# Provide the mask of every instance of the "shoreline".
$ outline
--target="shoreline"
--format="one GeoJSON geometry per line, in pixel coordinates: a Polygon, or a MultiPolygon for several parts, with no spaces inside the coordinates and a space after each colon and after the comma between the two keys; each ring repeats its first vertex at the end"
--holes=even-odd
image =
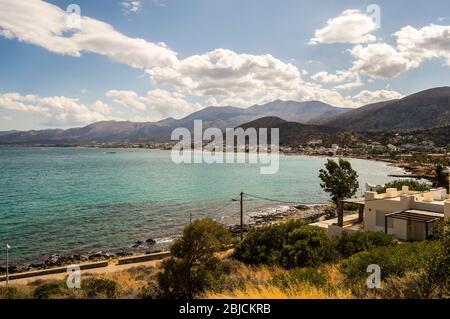
{"type": "MultiPolygon", "coordinates": [[[[63,267],[73,264],[80,264],[90,262],[113,261],[122,258],[148,255],[168,251],[172,242],[178,237],[178,235],[173,237],[171,241],[166,241],[166,248],[155,248],[156,240],[151,238],[146,241],[137,241],[135,245],[145,246],[149,247],[145,253],[131,252],[124,248],[119,248],[117,253],[98,251],[100,252],[81,254],[83,253],[46,255],[41,259],[34,262],[21,262],[11,263],[9,267],[9,273],[14,274],[63,267]]],[[[247,220],[244,224],[243,232],[247,233],[250,229],[283,221],[292,218],[297,218],[302,219],[309,223],[311,222],[318,221],[326,216],[330,213],[331,206],[327,203],[318,203],[316,204],[306,204],[293,206],[285,205],[279,205],[267,206],[247,214],[247,220]]],[[[240,231],[240,224],[226,225],[234,237],[238,236],[240,231]]],[[[0,266],[0,275],[5,275],[6,271],[5,267],[0,266]]]]}

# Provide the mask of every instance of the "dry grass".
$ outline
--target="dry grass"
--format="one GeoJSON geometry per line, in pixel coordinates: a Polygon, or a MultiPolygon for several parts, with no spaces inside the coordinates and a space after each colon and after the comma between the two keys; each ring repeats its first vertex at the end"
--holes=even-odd
{"type": "Polygon", "coordinates": [[[230,276],[228,284],[229,288],[219,292],[208,292],[202,297],[210,299],[345,299],[354,298],[350,290],[337,288],[342,282],[343,278],[337,267],[332,265],[324,267],[330,279],[330,286],[326,288],[319,288],[307,283],[292,283],[285,287],[278,287],[272,282],[272,278],[276,275],[287,271],[279,267],[261,266],[250,266],[238,263],[230,276]]]}
{"type": "Polygon", "coordinates": [[[267,283],[262,285],[256,285],[248,284],[241,288],[232,291],[221,293],[209,293],[205,295],[206,298],[213,299],[349,299],[354,297],[349,290],[331,290],[329,291],[311,286],[306,284],[287,287],[282,289],[267,283]]]}

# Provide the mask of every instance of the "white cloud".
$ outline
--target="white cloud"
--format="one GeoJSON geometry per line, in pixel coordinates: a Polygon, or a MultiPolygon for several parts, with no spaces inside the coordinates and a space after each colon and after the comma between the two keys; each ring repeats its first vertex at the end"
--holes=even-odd
{"type": "Polygon", "coordinates": [[[353,66],[350,71],[368,75],[373,78],[378,78],[387,79],[395,77],[407,71],[418,67],[427,60],[434,59],[443,59],[448,66],[450,66],[450,26],[444,26],[432,24],[419,29],[408,26],[404,27],[399,31],[393,34],[396,38],[396,47],[385,43],[370,44],[365,46],[357,45],[349,51],[354,59],[353,66]]]}
{"type": "Polygon", "coordinates": [[[285,94],[293,91],[303,82],[299,70],[292,64],[283,62],[270,55],[239,54],[229,50],[217,49],[201,55],[194,55],[182,60],[173,68],[153,68],[147,72],[155,85],[171,85],[179,91],[202,97],[214,97],[218,99],[239,99],[256,101],[267,96],[285,94]]]}
{"type": "Polygon", "coordinates": [[[351,81],[356,79],[357,75],[355,73],[345,70],[347,71],[337,71],[336,74],[331,74],[325,71],[319,72],[313,75],[311,78],[316,81],[320,83],[339,83],[351,81]]]}
{"type": "MultiPolygon", "coordinates": [[[[148,91],[145,96],[139,96],[136,92],[123,90],[122,91],[116,90],[111,90],[106,93],[106,97],[111,97],[117,103],[123,106],[132,108],[139,111],[146,111],[154,114],[156,112],[161,117],[173,116],[178,117],[186,115],[202,107],[197,103],[191,103],[186,100],[184,95],[176,92],[171,92],[159,89],[158,89],[148,91]]],[[[141,117],[146,116],[141,114],[141,117]]],[[[152,118],[156,118],[153,115],[152,118]]]]}
{"type": "Polygon", "coordinates": [[[381,90],[373,91],[363,90],[354,96],[346,98],[348,102],[354,106],[359,106],[374,103],[395,99],[399,99],[403,97],[403,95],[395,91],[387,90],[381,90]]]}
{"type": "Polygon", "coordinates": [[[417,67],[425,60],[435,58],[441,58],[445,60],[448,66],[450,66],[450,26],[445,26],[432,24],[419,29],[417,29],[410,26],[403,27],[402,29],[394,34],[397,38],[397,49],[404,57],[410,61],[411,67],[417,67]]]}
{"type": "Polygon", "coordinates": [[[376,37],[370,33],[377,29],[376,24],[371,17],[357,10],[347,10],[342,12],[339,16],[328,20],[326,26],[315,31],[315,36],[310,40],[310,44],[325,43],[348,43],[357,44],[375,41],[376,37]]]}
{"type": "Polygon", "coordinates": [[[364,86],[364,83],[358,79],[354,82],[351,82],[338,85],[334,87],[335,89],[340,90],[350,90],[355,88],[358,87],[364,86]]]}
{"type": "Polygon", "coordinates": [[[411,63],[404,56],[394,48],[385,43],[379,43],[375,44],[371,44],[364,47],[360,45],[355,46],[354,48],[350,50],[351,55],[355,58],[353,65],[352,70],[377,78],[382,78],[386,79],[394,77],[409,69],[411,63]]]}
{"type": "Polygon", "coordinates": [[[20,112],[24,112],[36,115],[43,120],[43,124],[51,126],[65,126],[85,124],[91,123],[96,121],[105,120],[110,113],[109,107],[102,102],[98,101],[89,107],[81,103],[78,99],[61,96],[43,97],[31,94],[23,95],[13,92],[11,93],[0,93],[0,108],[20,112]]]}
{"type": "Polygon", "coordinates": [[[18,0],[14,1],[0,0],[0,35],[11,39],[15,38],[21,41],[43,47],[55,53],[79,57],[84,52],[90,52],[104,55],[116,61],[138,68],[166,67],[177,63],[176,53],[171,50],[163,43],[154,43],[138,38],[130,38],[117,31],[110,25],[104,22],[83,16],[80,30],[70,31],[66,23],[68,16],[66,12],[54,5],[38,0],[18,0]]]}

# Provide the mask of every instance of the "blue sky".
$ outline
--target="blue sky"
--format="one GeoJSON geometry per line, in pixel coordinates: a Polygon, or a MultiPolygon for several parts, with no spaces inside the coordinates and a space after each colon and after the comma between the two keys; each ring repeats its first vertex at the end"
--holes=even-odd
{"type": "Polygon", "coordinates": [[[105,119],[144,121],[161,119],[169,116],[180,117],[207,106],[230,105],[244,107],[277,99],[320,100],[338,106],[358,107],[365,104],[404,96],[424,89],[450,84],[450,2],[444,0],[423,2],[399,1],[304,1],[247,0],[243,1],[193,0],[189,1],[159,0],[76,1],[81,9],[81,28],[67,30],[65,9],[74,1],[0,0],[0,130],[53,128],[78,126],[105,119]],[[378,5],[380,19],[366,8],[373,3],[378,5]]]}

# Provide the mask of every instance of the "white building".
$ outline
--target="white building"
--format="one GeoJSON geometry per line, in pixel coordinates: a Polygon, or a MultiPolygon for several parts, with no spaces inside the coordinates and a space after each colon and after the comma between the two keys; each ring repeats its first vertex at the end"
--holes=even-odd
{"type": "Polygon", "coordinates": [[[433,224],[438,220],[444,218],[450,218],[450,199],[445,188],[434,189],[428,192],[418,192],[410,191],[406,185],[399,191],[394,188],[388,188],[385,193],[379,194],[373,191],[366,191],[363,198],[356,198],[344,200],[343,202],[357,204],[359,208],[358,214],[345,213],[344,211],[338,212],[338,219],[324,221],[312,224],[320,227],[324,227],[328,228],[328,233],[330,237],[337,235],[344,231],[381,231],[391,235],[400,240],[424,240],[433,233],[433,224]]]}

